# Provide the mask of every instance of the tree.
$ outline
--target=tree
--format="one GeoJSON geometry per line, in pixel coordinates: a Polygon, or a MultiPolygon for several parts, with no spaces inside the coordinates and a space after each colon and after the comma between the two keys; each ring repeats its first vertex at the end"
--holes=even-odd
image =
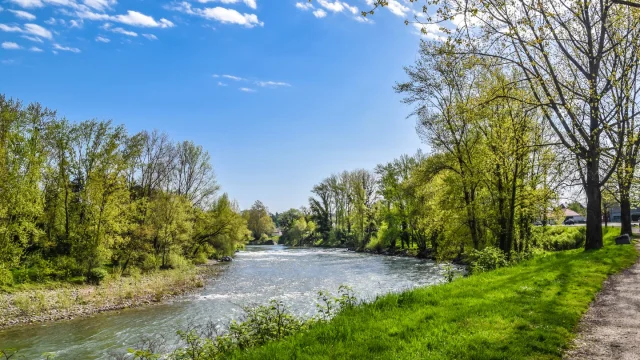
{"type": "Polygon", "coordinates": [[[275,226],[265,205],[260,201],[256,201],[252,207],[244,212],[243,215],[247,222],[247,227],[252,233],[254,240],[260,240],[264,236],[268,236],[275,230],[275,226]]]}
{"type": "MultiPolygon", "coordinates": [[[[602,248],[601,213],[601,188],[617,168],[627,124],[616,117],[616,109],[621,108],[621,99],[612,95],[615,83],[626,76],[621,48],[631,45],[624,40],[630,38],[638,27],[639,17],[631,15],[629,7],[617,5],[619,1],[605,0],[597,2],[589,2],[574,0],[566,2],[527,0],[447,0],[437,3],[437,13],[432,16],[426,13],[424,25],[437,25],[450,35],[447,40],[450,53],[472,54],[508,71],[516,68],[521,75],[518,81],[528,86],[533,99],[518,99],[540,109],[547,123],[555,132],[558,139],[574,156],[587,199],[587,232],[586,249],[602,248]],[[451,21],[459,25],[455,31],[447,30],[445,25],[451,21]]],[[[387,6],[388,2],[377,0],[374,6],[387,6]]],[[[638,53],[634,47],[631,52],[638,53]]]]}

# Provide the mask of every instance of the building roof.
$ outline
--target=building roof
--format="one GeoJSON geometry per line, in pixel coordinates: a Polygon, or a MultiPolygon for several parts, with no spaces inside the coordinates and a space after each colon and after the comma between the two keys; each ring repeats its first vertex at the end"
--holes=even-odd
{"type": "Polygon", "coordinates": [[[566,208],[564,210],[563,208],[564,216],[570,217],[581,216],[580,214],[570,209],[566,208]]]}

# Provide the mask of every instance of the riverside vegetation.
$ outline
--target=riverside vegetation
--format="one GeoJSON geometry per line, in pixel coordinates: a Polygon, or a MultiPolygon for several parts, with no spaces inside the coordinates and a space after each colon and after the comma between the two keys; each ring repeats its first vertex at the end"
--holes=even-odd
{"type": "Polygon", "coordinates": [[[203,148],[189,141],[175,142],[157,131],[128,134],[124,128],[109,121],[92,120],[76,123],[57,118],[56,113],[36,103],[27,105],[0,94],[0,327],[18,323],[64,318],[160,300],[165,296],[202,285],[203,280],[193,265],[206,264],[211,259],[232,255],[253,235],[247,226],[253,212],[241,213],[236,203],[225,194],[219,195],[209,155],[203,148]]]}
{"type": "Polygon", "coordinates": [[[576,325],[607,277],[633,264],[639,256],[634,246],[615,246],[613,241],[619,230],[610,229],[605,232],[605,248],[595,251],[572,250],[556,252],[542,252],[516,263],[497,251],[475,259],[471,268],[472,275],[464,278],[456,272],[445,269],[448,283],[382,296],[369,303],[360,302],[349,288],[341,287],[336,298],[325,292],[319,292],[318,315],[309,319],[295,318],[281,301],[273,301],[268,305],[245,308],[245,316],[238,322],[232,322],[223,333],[213,323],[201,329],[191,329],[177,332],[184,346],[169,352],[162,352],[162,341],[147,340],[137,349],[129,349],[121,358],[140,359],[351,359],[361,358],[480,359],[501,358],[560,359],[571,343],[576,325]]]}

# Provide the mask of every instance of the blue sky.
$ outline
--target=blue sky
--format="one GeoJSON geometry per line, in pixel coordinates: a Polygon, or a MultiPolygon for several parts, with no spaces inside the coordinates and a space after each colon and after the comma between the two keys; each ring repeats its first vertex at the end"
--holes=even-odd
{"type": "Polygon", "coordinates": [[[370,168],[406,153],[412,153],[422,146],[414,130],[414,121],[405,117],[411,111],[392,90],[393,82],[405,79],[402,67],[414,62],[420,37],[413,26],[404,26],[403,21],[414,16],[411,5],[403,0],[390,1],[391,6],[377,12],[371,21],[363,21],[358,12],[370,9],[369,0],[315,0],[310,4],[303,0],[193,0],[189,1],[113,0],[0,0],[0,92],[26,102],[37,101],[73,121],[98,118],[125,124],[131,133],[144,129],[160,129],[176,140],[193,140],[211,152],[218,182],[244,209],[260,198],[273,212],[306,205],[311,187],[332,173],[359,168],[370,168]]]}

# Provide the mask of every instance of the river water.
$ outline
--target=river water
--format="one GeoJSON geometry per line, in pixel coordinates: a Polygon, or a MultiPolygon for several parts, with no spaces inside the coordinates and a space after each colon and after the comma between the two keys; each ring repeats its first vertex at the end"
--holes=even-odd
{"type": "Polygon", "coordinates": [[[433,262],[409,258],[381,256],[350,252],[341,249],[291,248],[280,246],[248,246],[246,250],[238,253],[233,262],[221,265],[223,271],[196,294],[183,297],[166,304],[99,314],[93,317],[47,324],[20,327],[0,332],[0,348],[17,348],[25,359],[36,359],[44,352],[56,353],[56,359],[110,359],[115,352],[135,346],[145,337],[163,335],[169,344],[175,341],[176,330],[205,324],[210,321],[223,324],[242,316],[241,305],[266,304],[271,299],[282,300],[296,315],[307,316],[316,315],[317,291],[324,290],[335,293],[341,284],[352,286],[359,299],[371,300],[377,295],[437,283],[443,281],[441,268],[433,262]]]}

